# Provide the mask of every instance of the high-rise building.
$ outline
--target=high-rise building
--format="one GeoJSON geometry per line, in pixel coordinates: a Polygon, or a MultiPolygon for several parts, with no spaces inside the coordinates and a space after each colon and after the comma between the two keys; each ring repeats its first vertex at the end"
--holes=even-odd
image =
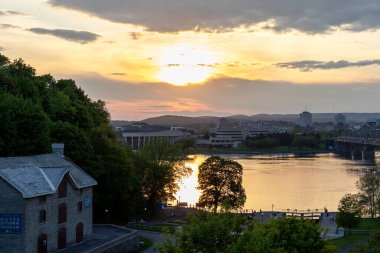
{"type": "Polygon", "coordinates": [[[312,114],[309,112],[305,111],[301,113],[300,114],[300,118],[299,125],[302,127],[311,127],[312,125],[312,114]]]}
{"type": "Polygon", "coordinates": [[[335,123],[338,124],[345,124],[346,122],[346,116],[340,113],[338,114],[336,114],[334,118],[335,118],[335,123]]]}

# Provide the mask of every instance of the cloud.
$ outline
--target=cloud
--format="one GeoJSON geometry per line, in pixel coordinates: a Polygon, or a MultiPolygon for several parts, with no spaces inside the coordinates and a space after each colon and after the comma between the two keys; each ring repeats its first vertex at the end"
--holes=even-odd
{"type": "Polygon", "coordinates": [[[94,33],[89,32],[85,31],[65,30],[66,29],[54,29],[36,28],[32,28],[27,30],[37,34],[45,34],[55,36],[66,40],[84,44],[95,41],[101,36],[94,33]]]}
{"type": "Polygon", "coordinates": [[[21,27],[9,24],[0,24],[0,29],[12,29],[19,28],[21,27]]]}
{"type": "Polygon", "coordinates": [[[0,15],[27,15],[25,14],[20,12],[8,10],[9,11],[0,11],[0,15]]]}
{"type": "Polygon", "coordinates": [[[0,46],[0,51],[4,51],[4,48],[0,46]]]}
{"type": "Polygon", "coordinates": [[[118,101],[119,106],[109,104],[108,108],[113,119],[123,119],[144,118],[166,114],[174,114],[188,116],[213,115],[224,116],[238,114],[245,114],[250,115],[260,113],[297,113],[303,110],[306,104],[312,112],[330,112],[333,104],[339,111],[352,112],[375,112],[380,111],[380,105],[377,100],[380,95],[380,81],[374,81],[370,83],[351,83],[341,84],[327,83],[302,85],[288,82],[251,80],[232,78],[226,78],[210,79],[206,84],[183,87],[174,86],[163,83],[131,83],[127,81],[115,80],[89,74],[88,76],[71,76],[86,92],[92,99],[101,99],[107,101],[118,101]]]}
{"type": "Polygon", "coordinates": [[[117,72],[113,72],[115,73],[111,73],[108,75],[119,76],[123,76],[127,75],[127,73],[117,72]]]}
{"type": "Polygon", "coordinates": [[[189,1],[169,0],[115,0],[111,1],[97,0],[48,0],[51,5],[80,11],[106,19],[110,21],[143,26],[152,31],[165,32],[192,31],[219,32],[228,32],[232,29],[244,26],[260,25],[265,29],[269,29],[279,32],[293,29],[308,33],[324,33],[339,29],[353,31],[360,31],[380,28],[380,4],[373,0],[363,0],[359,1],[349,0],[315,0],[311,1],[299,0],[196,0],[189,1]]]}
{"type": "Polygon", "coordinates": [[[131,39],[135,40],[139,40],[141,38],[142,34],[138,32],[130,32],[129,34],[131,38],[131,39]]]}
{"type": "Polygon", "coordinates": [[[294,61],[292,62],[278,63],[274,65],[280,68],[297,69],[298,69],[303,72],[311,72],[318,69],[324,70],[337,69],[352,67],[363,67],[373,65],[380,65],[380,59],[375,59],[377,60],[366,60],[355,62],[350,62],[345,60],[335,61],[316,61],[312,60],[306,61],[294,61]]]}

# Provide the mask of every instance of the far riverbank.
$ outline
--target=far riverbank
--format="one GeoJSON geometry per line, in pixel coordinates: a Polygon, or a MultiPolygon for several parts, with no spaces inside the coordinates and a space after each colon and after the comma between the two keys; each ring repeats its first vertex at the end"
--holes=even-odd
{"type": "Polygon", "coordinates": [[[332,150],[318,149],[311,149],[307,148],[303,149],[296,149],[285,147],[278,147],[280,148],[264,149],[230,148],[192,148],[187,150],[185,154],[191,155],[195,155],[199,154],[206,155],[214,155],[233,154],[240,155],[238,154],[247,155],[281,155],[285,154],[304,155],[310,155],[321,154],[332,153],[332,150]]]}

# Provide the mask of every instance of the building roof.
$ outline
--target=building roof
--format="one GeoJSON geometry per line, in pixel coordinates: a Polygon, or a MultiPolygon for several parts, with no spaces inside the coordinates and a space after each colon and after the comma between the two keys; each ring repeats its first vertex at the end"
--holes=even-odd
{"type": "Polygon", "coordinates": [[[68,159],[57,153],[23,157],[0,157],[0,177],[2,178],[10,184],[21,193],[24,198],[29,198],[43,195],[52,194],[56,192],[60,183],[66,174],[68,175],[78,189],[96,185],[97,183],[94,179],[68,159]]]}

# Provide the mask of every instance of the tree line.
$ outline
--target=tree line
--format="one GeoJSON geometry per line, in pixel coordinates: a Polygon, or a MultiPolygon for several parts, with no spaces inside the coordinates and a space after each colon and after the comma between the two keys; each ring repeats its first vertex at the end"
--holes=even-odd
{"type": "Polygon", "coordinates": [[[145,213],[152,213],[158,204],[174,198],[174,194],[178,188],[178,182],[182,176],[186,175],[190,172],[181,163],[181,145],[172,145],[164,140],[157,140],[144,148],[141,152],[135,153],[122,146],[110,123],[110,116],[103,101],[90,99],[81,88],[77,86],[74,80],[68,79],[57,80],[49,74],[37,75],[36,70],[21,59],[11,60],[0,53],[0,156],[16,156],[41,154],[51,152],[51,143],[64,143],[66,156],[96,179],[98,184],[94,189],[94,222],[110,222],[121,223],[145,213]]]}

